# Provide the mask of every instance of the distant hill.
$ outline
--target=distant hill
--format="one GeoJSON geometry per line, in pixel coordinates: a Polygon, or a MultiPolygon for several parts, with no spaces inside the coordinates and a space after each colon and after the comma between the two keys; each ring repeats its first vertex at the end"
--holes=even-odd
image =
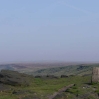
{"type": "Polygon", "coordinates": [[[23,63],[25,64],[6,64],[0,65],[0,70],[4,69],[11,70],[20,71],[18,72],[34,75],[34,76],[37,75],[54,75],[58,76],[63,75],[90,75],[92,72],[92,68],[94,67],[98,67],[99,65],[99,64],[87,64],[71,63],[25,63],[27,64],[23,63]]]}
{"type": "Polygon", "coordinates": [[[75,65],[60,67],[51,68],[45,69],[41,69],[34,72],[29,73],[35,75],[54,75],[58,76],[63,75],[82,75],[80,76],[84,75],[88,75],[92,74],[92,68],[95,67],[99,67],[99,64],[90,64],[92,65],[88,64],[90,65],[86,64],[81,64],[83,65],[75,65]]]}
{"type": "Polygon", "coordinates": [[[0,70],[4,69],[11,70],[15,70],[20,72],[24,72],[27,73],[36,71],[40,69],[50,68],[57,67],[65,66],[72,65],[76,65],[79,63],[74,63],[70,62],[72,63],[21,63],[7,64],[1,64],[0,66],[0,70]]]}

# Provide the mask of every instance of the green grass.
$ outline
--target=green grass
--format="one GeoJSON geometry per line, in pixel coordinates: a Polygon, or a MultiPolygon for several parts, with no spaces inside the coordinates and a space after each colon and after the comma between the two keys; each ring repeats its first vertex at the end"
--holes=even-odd
{"type": "Polygon", "coordinates": [[[33,99],[33,97],[37,97],[41,99],[48,99],[48,96],[52,95],[53,93],[57,92],[62,88],[71,84],[75,84],[76,85],[70,88],[65,92],[64,92],[57,98],[54,99],[65,99],[64,97],[66,97],[66,99],[73,99],[77,99],[77,97],[82,97],[84,95],[88,94],[88,95],[87,99],[98,99],[99,97],[98,98],[99,90],[99,84],[97,83],[92,83],[91,85],[91,76],[70,76],[66,78],[52,78],[54,79],[48,78],[35,78],[31,77],[29,78],[30,80],[29,79],[30,83],[29,86],[14,86],[8,85],[9,88],[10,86],[10,90],[4,91],[5,92],[0,92],[0,99],[28,99],[28,97],[32,97],[29,99],[33,99]],[[91,94],[89,96],[89,93],[93,93],[91,94]],[[95,89],[97,90],[94,90],[95,89]]]}
{"type": "MultiPolygon", "coordinates": [[[[95,93],[97,94],[99,90],[99,84],[91,85],[90,86],[92,87],[84,89],[83,90],[83,86],[86,86],[88,82],[89,84],[91,80],[91,76],[87,76],[83,77],[79,76],[72,76],[74,77],[62,78],[55,79],[41,78],[31,78],[31,81],[30,86],[23,86],[19,87],[11,86],[10,85],[11,89],[12,90],[4,92],[0,92],[0,99],[22,99],[24,97],[31,95],[33,95],[40,98],[41,99],[48,99],[48,96],[53,94],[55,92],[59,91],[59,89],[60,89],[71,84],[75,84],[76,85],[71,88],[67,90],[69,91],[64,92],[65,95],[68,95],[68,98],[66,99],[72,99],[72,97],[76,97],[77,93],[78,95],[82,95],[90,91],[93,91],[94,93],[93,88],[93,87],[97,87],[97,91],[95,93]],[[25,91],[25,94],[12,94],[13,91],[25,91]]],[[[94,99],[94,97],[92,98],[92,97],[88,99],[94,99]]]]}

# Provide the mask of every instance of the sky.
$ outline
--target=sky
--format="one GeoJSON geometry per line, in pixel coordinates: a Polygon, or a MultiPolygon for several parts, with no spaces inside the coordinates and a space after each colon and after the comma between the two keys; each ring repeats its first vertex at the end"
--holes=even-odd
{"type": "Polygon", "coordinates": [[[99,0],[0,0],[0,63],[19,62],[47,62],[45,61],[52,62],[99,62],[99,0]]]}

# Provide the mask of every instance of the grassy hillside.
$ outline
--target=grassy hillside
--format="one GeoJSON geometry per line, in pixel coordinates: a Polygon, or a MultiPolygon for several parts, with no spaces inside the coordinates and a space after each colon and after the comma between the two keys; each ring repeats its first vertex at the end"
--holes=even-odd
{"type": "Polygon", "coordinates": [[[99,67],[99,64],[80,64],[74,63],[76,64],[72,63],[74,64],[70,63],[73,65],[69,65],[69,62],[68,64],[64,63],[41,63],[27,64],[23,63],[25,64],[6,64],[0,65],[0,70],[5,69],[9,70],[13,70],[17,71],[21,73],[24,73],[29,74],[34,76],[38,75],[42,76],[40,75],[53,75],[58,76],[65,75],[69,76],[67,75],[82,75],[80,76],[85,75],[91,75],[92,73],[92,68],[95,67],[99,67]]]}
{"type": "Polygon", "coordinates": [[[50,97],[57,92],[59,92],[61,94],[56,95],[53,99],[99,99],[98,95],[99,93],[99,84],[94,84],[90,85],[91,80],[91,76],[86,76],[82,77],[80,76],[76,76],[65,78],[56,78],[58,79],[54,78],[53,79],[47,78],[34,78],[31,76],[32,77],[28,77],[31,79],[30,84],[29,86],[17,86],[5,85],[7,89],[8,86],[8,89],[4,91],[1,91],[0,94],[0,99],[51,99],[50,97]],[[66,91],[62,92],[59,91],[61,90],[59,89],[61,89],[69,85],[71,85],[72,84],[76,84],[72,87],[67,89],[66,91]]]}
{"type": "Polygon", "coordinates": [[[35,78],[32,76],[21,73],[16,72],[14,71],[4,70],[0,72],[0,99],[99,99],[99,83],[91,83],[91,77],[90,75],[84,76],[70,76],[66,78],[62,78],[58,77],[58,78],[51,77],[35,78]],[[28,86],[27,84],[28,82],[28,86]]]}
{"type": "Polygon", "coordinates": [[[44,69],[41,69],[34,72],[30,72],[30,74],[37,75],[54,75],[58,76],[63,75],[90,75],[92,72],[92,68],[94,67],[98,67],[99,65],[99,64],[85,64],[83,65],[75,65],[67,66],[61,67],[63,66],[59,67],[56,67],[44,69]]]}
{"type": "Polygon", "coordinates": [[[79,63],[15,63],[13,64],[1,64],[0,66],[0,70],[5,69],[10,70],[14,70],[25,73],[33,72],[41,69],[49,68],[58,67],[72,65],[77,64],[79,63]]]}
{"type": "Polygon", "coordinates": [[[0,66],[0,70],[5,69],[9,70],[13,70],[18,71],[24,73],[28,73],[36,71],[42,69],[53,68],[57,67],[61,67],[71,65],[76,65],[80,63],[71,63],[73,62],[67,63],[63,63],[65,62],[61,63],[60,62],[58,63],[20,63],[6,64],[1,64],[0,66]]]}
{"type": "Polygon", "coordinates": [[[5,69],[9,70],[13,70],[23,73],[30,74],[35,76],[36,75],[54,75],[58,76],[65,75],[90,75],[92,72],[92,68],[95,67],[99,66],[99,64],[85,64],[69,63],[38,63],[28,64],[30,63],[26,64],[25,63],[23,64],[6,64],[0,65],[0,70],[5,69]]]}

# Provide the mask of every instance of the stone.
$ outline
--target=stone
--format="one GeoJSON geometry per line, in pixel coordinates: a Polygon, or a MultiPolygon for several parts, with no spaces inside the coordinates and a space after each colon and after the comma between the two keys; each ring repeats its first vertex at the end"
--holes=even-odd
{"type": "Polygon", "coordinates": [[[67,78],[69,76],[65,75],[61,75],[61,78],[67,78]]]}
{"type": "Polygon", "coordinates": [[[92,83],[96,83],[99,82],[99,67],[94,67],[92,73],[92,83]]]}

